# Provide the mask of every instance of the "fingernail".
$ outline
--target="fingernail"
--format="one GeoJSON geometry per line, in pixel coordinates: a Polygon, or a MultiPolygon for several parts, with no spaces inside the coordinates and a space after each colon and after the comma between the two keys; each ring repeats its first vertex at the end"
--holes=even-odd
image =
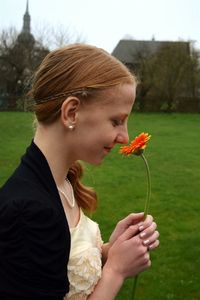
{"type": "Polygon", "coordinates": [[[145,235],[146,237],[146,232],[142,232],[141,231],[140,236],[142,239],[145,235]]]}
{"type": "Polygon", "coordinates": [[[144,229],[143,222],[141,222],[137,225],[139,226],[139,230],[142,231],[144,229]]]}
{"type": "Polygon", "coordinates": [[[144,245],[148,245],[150,241],[148,239],[144,241],[143,242],[144,245]]]}
{"type": "Polygon", "coordinates": [[[153,247],[153,245],[149,245],[148,249],[149,248],[150,251],[153,247]]]}

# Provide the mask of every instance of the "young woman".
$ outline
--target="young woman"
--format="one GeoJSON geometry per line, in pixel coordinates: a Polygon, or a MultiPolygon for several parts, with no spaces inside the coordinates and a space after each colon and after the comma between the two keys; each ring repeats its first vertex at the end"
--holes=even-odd
{"type": "Polygon", "coordinates": [[[99,230],[98,225],[86,216],[84,212],[93,212],[96,208],[96,195],[93,190],[83,185],[80,180],[83,172],[79,160],[95,165],[99,165],[116,144],[128,144],[127,120],[135,100],[136,88],[136,79],[125,66],[105,51],[94,46],[79,44],[74,44],[54,51],[47,55],[35,75],[32,89],[30,93],[34,102],[34,109],[37,121],[37,126],[34,138],[23,157],[19,166],[14,173],[0,190],[0,299],[53,300],[69,299],[110,300],[114,299],[126,278],[134,276],[148,268],[151,264],[149,250],[156,248],[159,243],[155,224],[151,215],[144,220],[143,213],[131,214],[118,223],[107,244],[103,244],[99,230]]]}

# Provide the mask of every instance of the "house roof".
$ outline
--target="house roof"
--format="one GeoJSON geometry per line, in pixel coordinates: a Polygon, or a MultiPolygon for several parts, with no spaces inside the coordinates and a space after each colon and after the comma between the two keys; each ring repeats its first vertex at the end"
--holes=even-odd
{"type": "Polygon", "coordinates": [[[157,52],[160,47],[165,45],[172,44],[183,44],[184,46],[187,50],[188,52],[189,42],[175,41],[165,41],[145,40],[147,41],[141,40],[120,40],[119,42],[113,51],[112,54],[114,56],[118,59],[124,63],[129,64],[133,63],[133,61],[137,61],[138,60],[138,56],[141,52],[143,55],[148,55],[148,56],[157,52]]]}

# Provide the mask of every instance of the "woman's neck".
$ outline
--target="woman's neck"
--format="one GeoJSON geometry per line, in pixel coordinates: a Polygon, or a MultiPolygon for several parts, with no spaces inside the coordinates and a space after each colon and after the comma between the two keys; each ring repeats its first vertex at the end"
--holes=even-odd
{"type": "Polygon", "coordinates": [[[64,137],[62,133],[57,127],[56,124],[46,126],[38,125],[34,138],[34,142],[40,149],[47,160],[48,163],[55,181],[58,186],[62,185],[67,175],[68,171],[74,160],[73,159],[72,155],[70,155],[70,145],[66,145],[66,135],[64,140],[64,137]]]}

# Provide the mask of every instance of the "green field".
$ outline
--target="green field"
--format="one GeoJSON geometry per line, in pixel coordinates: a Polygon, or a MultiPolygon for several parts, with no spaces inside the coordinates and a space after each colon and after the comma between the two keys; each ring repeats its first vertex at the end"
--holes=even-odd
{"type": "MultiPolygon", "coordinates": [[[[152,253],[152,267],[140,276],[135,300],[165,300],[169,299],[180,300],[200,300],[200,294],[200,183],[200,114],[143,114],[133,113],[129,121],[130,140],[143,131],[153,135],[146,150],[146,156],[150,166],[152,181],[152,193],[150,210],[157,222],[160,233],[160,247],[152,253]]],[[[103,165],[99,167],[86,166],[85,182],[96,189],[99,197],[99,208],[93,217],[100,225],[103,237],[106,242],[116,222],[129,213],[143,210],[146,193],[146,175],[143,162],[140,157],[123,158],[118,153],[119,146],[106,159],[103,165]]],[[[33,117],[31,113],[1,112],[0,117],[0,185],[4,182],[18,163],[21,156],[33,135],[32,123],[33,117]]],[[[124,285],[117,299],[122,300],[130,300],[132,280],[128,279],[124,285]]]]}

